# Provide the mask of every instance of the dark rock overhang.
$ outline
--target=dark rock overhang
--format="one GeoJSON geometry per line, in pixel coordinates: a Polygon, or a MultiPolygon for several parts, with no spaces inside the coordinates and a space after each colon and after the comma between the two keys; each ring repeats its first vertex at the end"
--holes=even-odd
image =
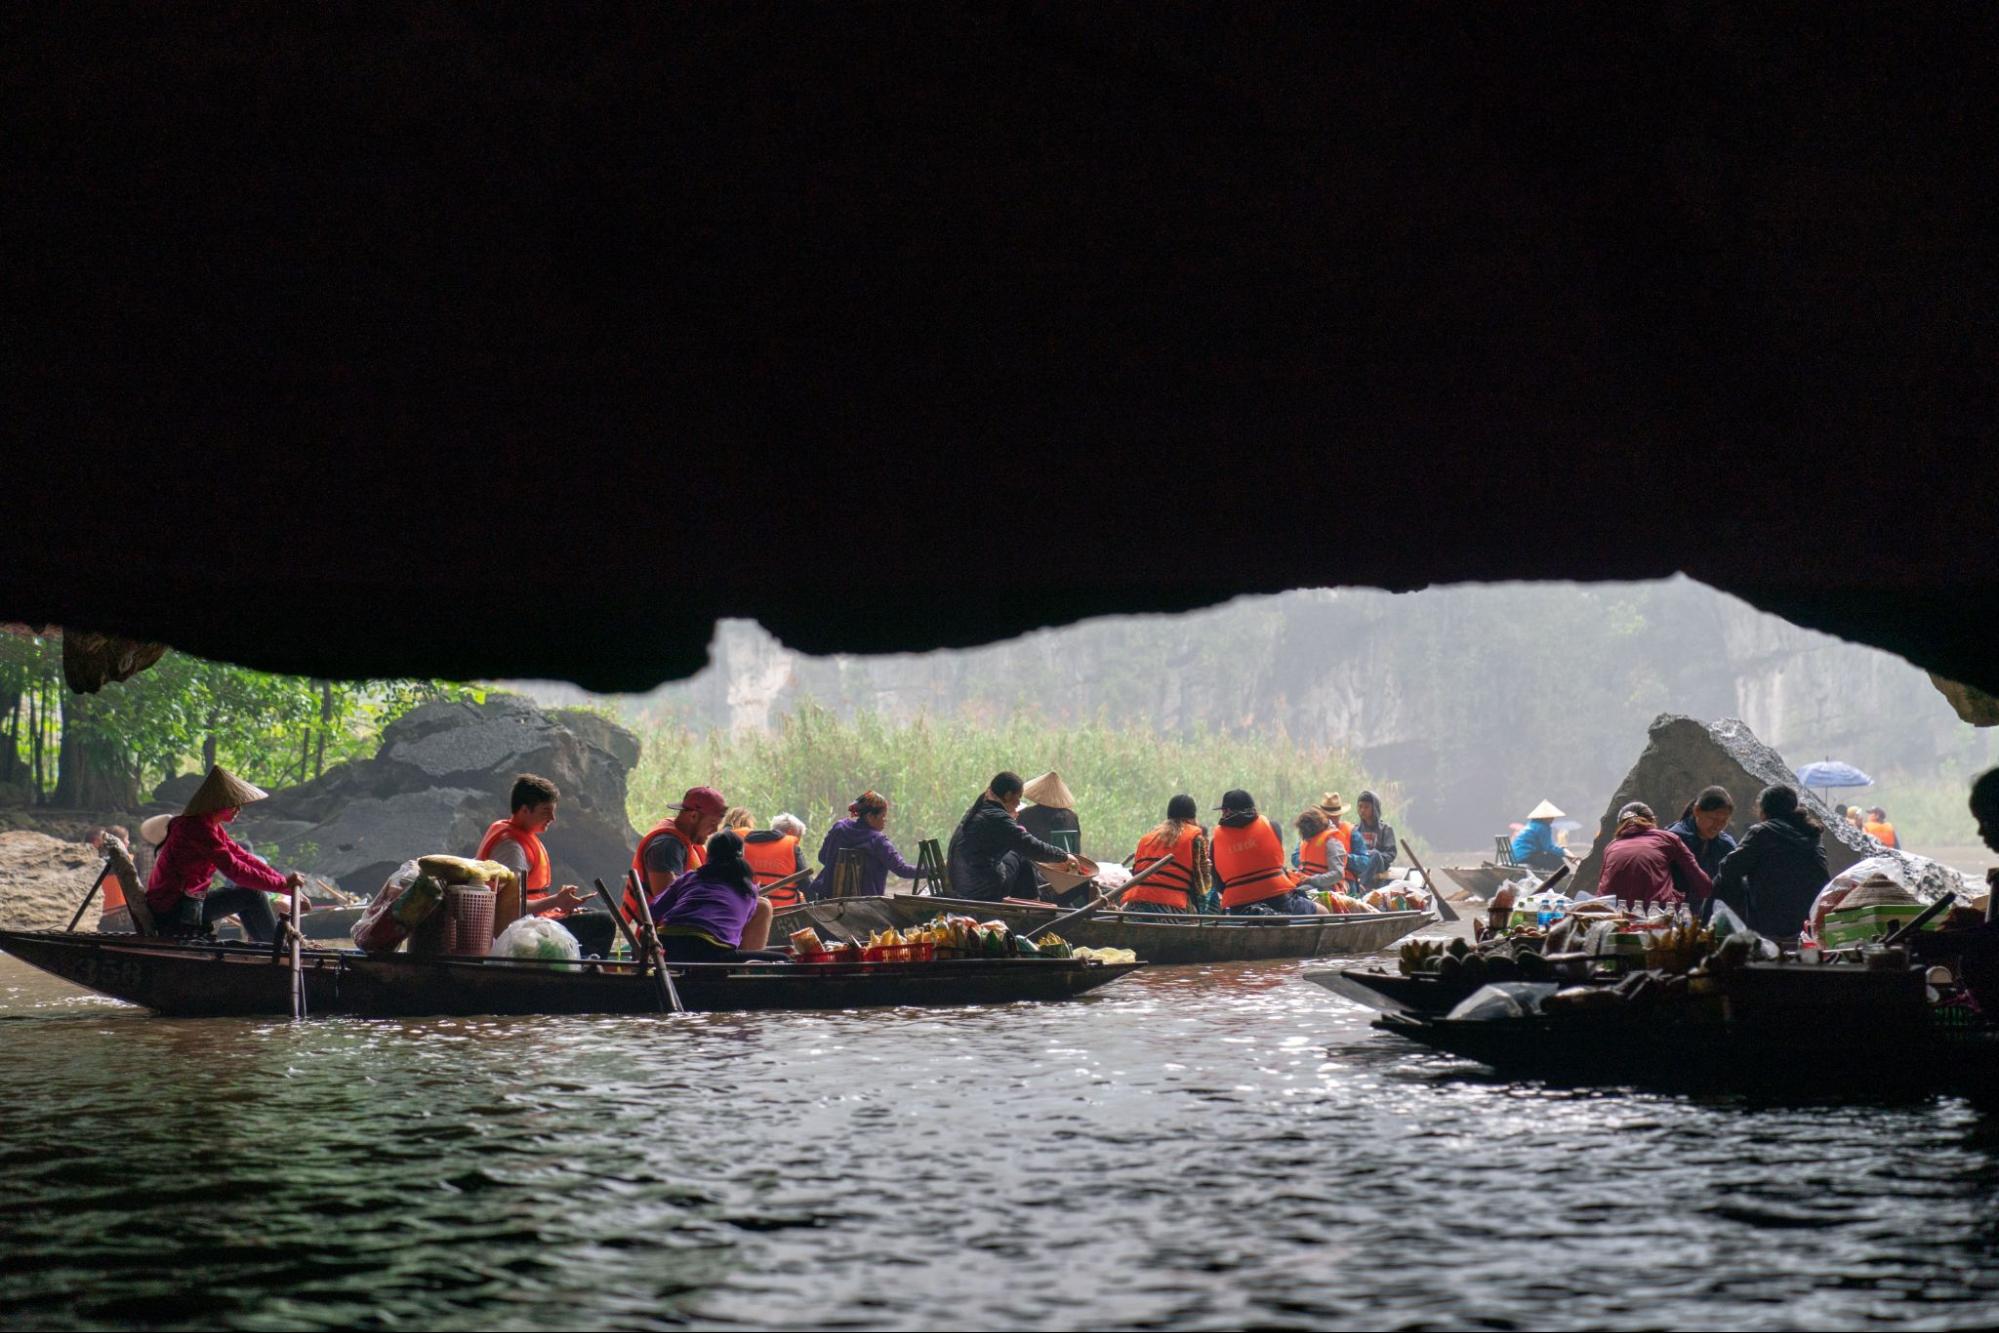
{"type": "Polygon", "coordinates": [[[749,614],[806,651],[917,649],[982,641],[1099,612],[1173,610],[1290,586],[1689,574],[1799,622],[1888,648],[1947,677],[1999,692],[1999,562],[1988,518],[1995,356],[1979,89],[1995,11],[1824,6],[1778,15],[1691,4],[1654,11],[1457,9],[631,7],[615,11],[494,13],[438,3],[378,8],[7,11],[10,512],[0,531],[0,617],[125,633],[255,665],[329,675],[551,676],[634,689],[699,666],[716,616],[749,614]]]}

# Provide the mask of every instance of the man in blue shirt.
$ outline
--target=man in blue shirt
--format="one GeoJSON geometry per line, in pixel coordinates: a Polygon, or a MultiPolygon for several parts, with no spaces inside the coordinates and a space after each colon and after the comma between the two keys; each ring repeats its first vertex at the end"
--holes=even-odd
{"type": "Polygon", "coordinates": [[[1566,856],[1555,840],[1552,821],[1565,816],[1563,812],[1545,799],[1529,814],[1526,824],[1512,840],[1511,851],[1515,864],[1531,868],[1544,875],[1566,864],[1566,856]]]}

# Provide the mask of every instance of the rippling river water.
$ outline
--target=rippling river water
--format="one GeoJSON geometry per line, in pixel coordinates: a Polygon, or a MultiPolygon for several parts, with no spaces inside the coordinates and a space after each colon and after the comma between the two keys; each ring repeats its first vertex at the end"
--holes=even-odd
{"type": "Polygon", "coordinates": [[[619,1019],[252,1022],[167,1020],[87,995],[0,957],[0,1326],[446,1327],[903,1326],[1808,1327],[1984,1325],[1999,1316],[1999,1122],[1956,1100],[1802,1107],[1511,1086],[1368,1029],[1366,1013],[1301,980],[1299,964],[1155,970],[1072,1004],[953,1011],[619,1019]]]}

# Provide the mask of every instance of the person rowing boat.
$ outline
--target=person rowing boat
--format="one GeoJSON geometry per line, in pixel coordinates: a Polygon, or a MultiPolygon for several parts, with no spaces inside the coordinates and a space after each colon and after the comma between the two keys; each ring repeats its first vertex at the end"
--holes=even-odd
{"type": "Polygon", "coordinates": [[[170,819],[146,887],[146,901],[163,935],[199,934],[229,916],[237,916],[248,939],[267,944],[276,939],[277,917],[269,895],[303,887],[304,877],[299,872],[281,873],[237,843],[224,828],[247,804],[266,799],[267,793],[218,766],[213,767],[179,816],[170,819]],[[210,887],[218,870],[230,880],[230,888],[210,887]]]}

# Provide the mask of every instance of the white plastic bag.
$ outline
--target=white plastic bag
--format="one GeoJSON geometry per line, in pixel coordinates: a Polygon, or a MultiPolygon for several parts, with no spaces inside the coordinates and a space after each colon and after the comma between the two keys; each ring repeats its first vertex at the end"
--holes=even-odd
{"type": "Polygon", "coordinates": [[[580,960],[581,954],[579,943],[569,931],[557,922],[536,916],[524,916],[511,923],[494,941],[490,951],[491,956],[521,960],[559,963],[580,960]]]}
{"type": "Polygon", "coordinates": [[[1113,862],[1100,864],[1094,881],[1101,892],[1113,892],[1122,887],[1134,877],[1134,872],[1123,865],[1113,862]]]}

